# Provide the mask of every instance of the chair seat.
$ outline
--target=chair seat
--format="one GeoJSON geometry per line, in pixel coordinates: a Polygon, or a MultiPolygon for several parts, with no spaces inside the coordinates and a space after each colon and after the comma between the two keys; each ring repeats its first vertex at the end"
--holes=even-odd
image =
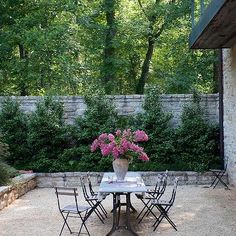
{"type": "Polygon", "coordinates": [[[152,195],[151,195],[148,193],[147,192],[144,196],[142,193],[139,193],[135,194],[138,199],[146,199],[151,200],[149,199],[154,199],[157,197],[152,195]]]}
{"type": "Polygon", "coordinates": [[[88,210],[92,208],[89,206],[78,206],[78,211],[77,210],[76,205],[69,205],[65,206],[63,209],[62,207],[62,212],[72,212],[77,213],[79,211],[79,212],[83,212],[88,210]]]}
{"type": "Polygon", "coordinates": [[[152,204],[155,205],[170,205],[170,202],[165,200],[152,200],[152,204]]]}

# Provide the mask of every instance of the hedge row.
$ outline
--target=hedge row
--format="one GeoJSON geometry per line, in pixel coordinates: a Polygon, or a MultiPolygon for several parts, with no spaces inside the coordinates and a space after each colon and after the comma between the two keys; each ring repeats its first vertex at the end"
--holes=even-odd
{"type": "Polygon", "coordinates": [[[192,170],[201,171],[206,170],[210,167],[215,167],[219,165],[219,130],[217,126],[209,123],[204,119],[204,113],[197,98],[194,102],[184,107],[180,126],[174,129],[170,124],[171,114],[164,113],[159,100],[159,96],[155,90],[150,90],[146,96],[145,101],[143,105],[144,113],[133,116],[118,116],[114,106],[111,101],[102,96],[88,97],[84,97],[88,108],[82,117],[77,117],[76,121],[74,125],[68,125],[64,123],[63,116],[63,105],[59,102],[55,101],[51,98],[47,97],[41,102],[37,104],[37,108],[35,112],[29,115],[25,114],[21,111],[18,103],[10,99],[4,101],[0,115],[0,129],[3,136],[3,141],[9,145],[10,155],[6,157],[7,162],[17,168],[24,169],[31,169],[42,172],[73,171],[107,171],[112,169],[111,163],[112,159],[108,157],[102,157],[99,152],[91,153],[90,146],[93,140],[100,134],[104,132],[113,132],[117,129],[131,128],[133,130],[140,129],[145,130],[149,137],[149,141],[143,145],[151,160],[145,164],[135,159],[129,167],[133,170],[151,170],[155,171],[168,169],[171,170],[192,170]]]}

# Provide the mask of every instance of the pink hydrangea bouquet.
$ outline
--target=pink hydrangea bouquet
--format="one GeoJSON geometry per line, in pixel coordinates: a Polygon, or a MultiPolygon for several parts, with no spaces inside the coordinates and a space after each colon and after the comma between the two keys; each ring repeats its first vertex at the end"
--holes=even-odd
{"type": "Polygon", "coordinates": [[[140,130],[133,132],[129,129],[122,131],[121,130],[117,130],[114,135],[105,133],[101,134],[98,138],[94,140],[91,146],[91,151],[93,152],[100,148],[102,155],[106,157],[107,156],[112,155],[114,160],[117,159],[127,159],[131,161],[133,156],[137,156],[140,160],[144,161],[148,161],[149,159],[146,153],[144,152],[143,147],[138,146],[139,141],[140,142],[144,142],[148,141],[148,136],[144,131],[140,130]]]}

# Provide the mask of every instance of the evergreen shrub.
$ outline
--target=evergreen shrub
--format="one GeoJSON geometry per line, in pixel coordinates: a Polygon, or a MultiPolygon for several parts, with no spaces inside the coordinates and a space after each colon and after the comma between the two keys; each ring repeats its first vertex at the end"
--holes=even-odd
{"type": "Polygon", "coordinates": [[[49,97],[47,97],[42,101],[37,104],[36,111],[30,116],[29,125],[28,142],[32,153],[31,160],[28,167],[36,171],[43,172],[66,171],[68,164],[69,160],[65,158],[60,158],[59,159],[60,155],[67,146],[66,127],[64,123],[63,116],[63,105],[59,102],[53,100],[49,97]]]}
{"type": "Polygon", "coordinates": [[[158,89],[154,88],[150,88],[147,93],[144,101],[143,108],[144,112],[137,115],[134,120],[134,124],[132,126],[134,130],[139,129],[143,130],[147,133],[149,137],[149,141],[143,144],[145,148],[145,150],[149,157],[150,161],[144,164],[138,161],[133,164],[133,170],[162,170],[168,168],[173,162],[172,158],[174,151],[173,138],[174,130],[171,126],[170,122],[171,122],[172,115],[163,111],[163,109],[159,99],[159,93],[158,89]]]}
{"type": "Polygon", "coordinates": [[[6,161],[10,164],[16,166],[21,165],[28,162],[30,158],[30,152],[29,147],[27,142],[28,128],[28,120],[26,114],[23,113],[20,108],[20,104],[16,101],[10,98],[8,98],[3,101],[1,110],[0,115],[0,130],[3,136],[2,139],[4,143],[8,144],[9,148],[9,152],[10,154],[6,157],[6,161]]]}
{"type": "Polygon", "coordinates": [[[187,170],[202,171],[207,170],[210,168],[217,167],[220,165],[219,152],[219,128],[217,125],[211,124],[205,119],[205,115],[204,111],[200,105],[200,100],[199,96],[195,93],[194,98],[192,103],[184,107],[181,118],[181,123],[176,130],[175,141],[175,150],[176,160],[179,169],[187,170]]]}
{"type": "Polygon", "coordinates": [[[119,121],[118,115],[112,100],[101,95],[97,96],[85,97],[87,108],[83,116],[77,118],[75,127],[77,131],[77,147],[76,147],[78,151],[77,156],[77,160],[79,160],[77,167],[79,171],[104,171],[111,170],[112,167],[110,158],[102,158],[100,153],[91,153],[90,146],[95,138],[97,138],[102,132],[111,133],[115,131],[117,127],[118,119],[119,121]]]}
{"type": "Polygon", "coordinates": [[[8,184],[10,180],[10,178],[15,176],[16,174],[16,170],[5,163],[5,159],[10,155],[9,150],[9,149],[8,145],[2,142],[2,135],[0,135],[0,186],[8,184]]]}

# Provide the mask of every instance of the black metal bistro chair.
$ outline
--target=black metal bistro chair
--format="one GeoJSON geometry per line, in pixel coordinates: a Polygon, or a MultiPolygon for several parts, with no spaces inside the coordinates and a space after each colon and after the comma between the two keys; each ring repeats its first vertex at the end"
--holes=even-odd
{"type": "Polygon", "coordinates": [[[57,199],[58,205],[59,210],[62,216],[64,221],[61,230],[59,234],[59,236],[61,236],[65,226],[68,228],[71,234],[73,233],[70,226],[69,227],[68,219],[71,217],[80,218],[82,223],[79,230],[78,234],[79,236],[81,232],[84,225],[85,230],[89,236],[90,234],[87,227],[85,223],[88,218],[92,212],[92,208],[90,206],[86,205],[79,205],[78,202],[78,198],[77,200],[78,193],[76,188],[59,187],[55,187],[55,191],[57,199]],[[72,204],[66,205],[62,203],[66,200],[61,197],[66,198],[64,197],[69,197],[73,200],[72,204]]]}
{"type": "MultiPolygon", "coordinates": [[[[173,228],[177,231],[177,228],[175,224],[170,218],[168,215],[169,210],[170,210],[173,205],[175,201],[176,194],[178,182],[178,178],[175,178],[172,192],[170,200],[163,200],[159,199],[153,200],[151,201],[151,205],[158,209],[158,210],[160,213],[159,217],[155,217],[156,219],[155,223],[153,225],[154,229],[152,230],[155,231],[158,226],[164,218],[168,221],[173,228]]],[[[154,210],[153,211],[154,213],[154,210]]]]}
{"type": "Polygon", "coordinates": [[[149,215],[150,213],[155,217],[156,217],[152,210],[154,206],[152,204],[151,206],[151,201],[157,199],[157,200],[160,199],[163,194],[164,194],[167,184],[168,171],[167,171],[163,174],[158,176],[157,182],[154,188],[155,189],[148,189],[145,195],[144,196],[141,194],[136,194],[136,197],[140,200],[141,200],[144,205],[144,206],[136,218],[140,218],[138,223],[140,223],[143,219],[144,217],[149,215]]]}
{"type": "MultiPolygon", "coordinates": [[[[89,172],[87,174],[88,187],[89,187],[90,196],[97,198],[98,198],[98,192],[96,191],[94,191],[92,184],[91,178],[89,172]]],[[[104,214],[106,218],[107,216],[107,212],[103,205],[102,204],[101,202],[99,206],[99,207],[102,211],[104,214]]],[[[108,193],[104,194],[103,195],[104,198],[108,196],[110,194],[108,193]]]]}
{"type": "Polygon", "coordinates": [[[225,187],[225,189],[230,190],[230,189],[223,179],[225,172],[226,174],[228,162],[227,160],[226,164],[225,164],[223,169],[209,169],[209,171],[213,173],[214,177],[213,181],[210,186],[211,188],[212,186],[214,190],[216,186],[220,183],[222,183],[225,187]]]}
{"type": "Polygon", "coordinates": [[[102,200],[106,199],[105,198],[105,196],[102,196],[100,200],[98,196],[99,195],[93,195],[89,194],[85,183],[86,182],[84,177],[80,177],[81,185],[85,201],[93,208],[95,213],[102,223],[104,224],[104,220],[107,215],[106,211],[102,210],[105,208],[101,205],[102,200]]]}

